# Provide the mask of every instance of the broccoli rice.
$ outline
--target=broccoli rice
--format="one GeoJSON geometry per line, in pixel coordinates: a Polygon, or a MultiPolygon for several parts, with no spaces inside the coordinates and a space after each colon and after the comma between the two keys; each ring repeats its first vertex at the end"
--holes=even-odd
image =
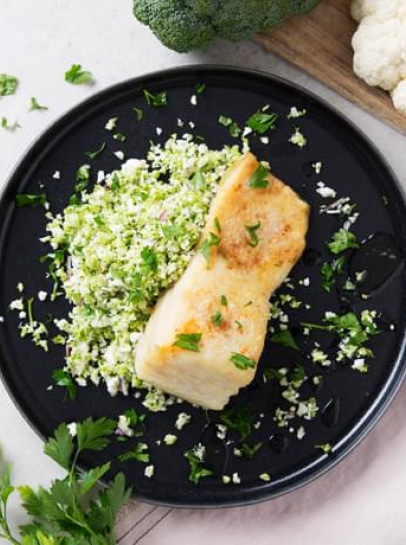
{"type": "MultiPolygon", "coordinates": [[[[179,138],[174,134],[163,146],[152,144],[146,159],[130,159],[118,170],[108,175],[90,190],[82,192],[79,200],[55,216],[48,212],[47,236],[42,240],[50,244],[53,252],[63,251],[66,258],[57,266],[55,273],[72,308],[66,319],[56,320],[56,325],[66,337],[66,370],[82,385],[105,382],[111,395],[121,392],[127,394],[129,387],[142,387],[134,372],[134,351],[159,295],[179,278],[186,268],[194,252],[211,203],[223,174],[241,153],[237,145],[219,150],[210,150],[206,144],[194,142],[189,134],[179,138]]],[[[150,402],[160,404],[155,398],[160,393],[154,392],[150,402]]]]}

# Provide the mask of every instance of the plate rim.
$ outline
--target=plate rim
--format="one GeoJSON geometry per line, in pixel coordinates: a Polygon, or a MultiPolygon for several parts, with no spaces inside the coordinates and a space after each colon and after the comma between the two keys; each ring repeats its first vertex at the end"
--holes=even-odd
{"type": "MultiPolygon", "coordinates": [[[[75,114],[97,105],[103,99],[110,94],[114,95],[150,80],[162,79],[163,83],[166,78],[186,75],[211,73],[261,79],[287,87],[319,104],[332,113],[353,132],[357,139],[364,142],[389,174],[391,178],[391,183],[406,209],[406,190],[402,185],[399,178],[387,159],[368,135],[350,118],[327,100],[299,84],[277,75],[265,71],[226,64],[210,64],[204,63],[170,67],[166,69],[153,71],[115,83],[104,88],[74,105],[49,123],[33,138],[18,156],[5,181],[0,196],[0,209],[10,213],[10,204],[7,199],[12,189],[14,179],[18,176],[20,170],[37,148],[55,132],[59,133],[75,114]]],[[[295,482],[287,484],[283,490],[271,491],[255,491],[255,497],[249,498],[199,502],[183,500],[177,502],[161,500],[134,493],[133,498],[154,505],[182,508],[223,508],[252,505],[275,499],[308,485],[334,468],[352,452],[370,433],[386,412],[398,393],[406,377],[406,333],[403,338],[391,371],[378,395],[368,409],[336,446],[347,443],[339,452],[330,457],[328,461],[310,474],[298,476],[295,482]]],[[[0,353],[0,379],[9,397],[27,424],[43,442],[47,439],[37,427],[25,410],[21,401],[17,397],[7,379],[3,358],[0,353]]],[[[285,477],[290,480],[296,473],[291,473],[285,477]]],[[[5,229],[0,235],[0,241],[5,233],[5,229]]],[[[7,223],[6,216],[3,224],[7,223]]]]}

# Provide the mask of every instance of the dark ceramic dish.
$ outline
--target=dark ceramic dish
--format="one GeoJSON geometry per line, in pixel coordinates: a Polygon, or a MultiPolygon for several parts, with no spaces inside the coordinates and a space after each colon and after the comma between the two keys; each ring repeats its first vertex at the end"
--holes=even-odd
{"type": "MultiPolygon", "coordinates": [[[[304,90],[266,74],[223,67],[199,66],[169,70],[127,81],[102,92],[76,107],[57,122],[36,141],[21,161],[9,180],[0,205],[0,314],[6,317],[4,324],[0,324],[0,367],[5,384],[23,414],[41,436],[49,436],[60,422],[81,420],[88,415],[116,417],[131,406],[143,410],[140,400],[122,396],[111,398],[102,387],[79,388],[77,399],[69,401],[60,387],[47,392],[53,369],[63,366],[64,348],[52,347],[47,355],[19,336],[17,315],[7,311],[8,303],[16,297],[16,282],[22,280],[29,295],[51,286],[44,279],[46,268],[37,260],[45,251],[38,239],[44,235],[45,220],[42,208],[15,208],[14,201],[15,192],[38,192],[38,181],[44,183],[53,210],[62,210],[73,190],[75,169],[87,161],[83,152],[95,149],[105,140],[109,148],[93,162],[93,171],[118,169],[121,163],[110,151],[123,150],[127,157],[144,156],[150,140],[162,142],[177,129],[176,118],[195,122],[193,133],[203,136],[211,148],[236,142],[218,122],[219,114],[230,116],[242,126],[247,117],[266,104],[281,115],[277,130],[271,133],[271,145],[266,145],[253,138],[252,149],[260,158],[272,161],[272,170],[300,193],[313,207],[307,248],[321,250],[323,260],[329,256],[325,243],[341,225],[334,216],[320,216],[318,209],[322,200],[315,192],[316,182],[320,179],[357,203],[361,216],[354,229],[360,241],[378,231],[394,237],[401,253],[406,246],[406,209],[404,197],[392,172],[371,143],[350,123],[328,105],[304,90]],[[143,88],[156,91],[168,90],[169,106],[161,109],[148,108],[142,96],[143,88]],[[106,121],[113,116],[119,117],[118,130],[127,136],[125,143],[116,142],[104,128],[106,121]],[[309,140],[302,150],[287,142],[295,124],[299,125],[309,140]],[[308,115],[292,122],[285,118],[291,106],[307,109],[308,115]],[[204,83],[208,86],[194,107],[190,102],[196,83],[204,83]],[[131,109],[142,106],[146,114],[142,122],[138,123],[131,109]],[[316,161],[323,161],[323,173],[317,177],[310,165],[316,161]],[[63,174],[60,181],[53,180],[52,175],[58,169],[63,174]],[[158,137],[155,129],[162,126],[163,134],[158,137]]],[[[114,471],[123,470],[140,499],[155,503],[180,506],[226,506],[252,503],[278,496],[309,482],[335,465],[361,441],[383,413],[399,388],[405,373],[406,283],[402,266],[367,302],[356,297],[345,303],[357,311],[366,308],[380,309],[387,320],[396,324],[396,331],[385,333],[371,342],[376,355],[367,374],[358,373],[347,366],[338,364],[321,373],[325,375],[323,385],[315,394],[321,409],[315,421],[304,424],[308,434],[300,441],[286,429],[277,429],[272,418],[274,410],[281,402],[278,386],[272,381],[265,383],[259,378],[233,401],[236,405],[249,404],[255,416],[264,413],[261,427],[253,432],[251,441],[263,441],[263,447],[252,462],[228,455],[224,443],[211,444],[209,422],[218,422],[218,414],[200,411],[186,404],[170,407],[168,411],[148,416],[146,436],[155,470],[154,479],[145,478],[143,465],[136,462],[114,463],[114,471]],[[182,453],[200,440],[208,444],[208,464],[227,474],[239,472],[241,485],[224,485],[218,477],[205,479],[197,486],[188,481],[188,465],[182,453]],[[179,433],[179,442],[173,447],[156,446],[156,441],[172,430],[179,409],[193,415],[192,423],[179,433]],[[329,456],[314,447],[327,442],[333,446],[329,456]],[[262,482],[257,476],[265,471],[272,476],[271,483],[262,482]]],[[[321,289],[319,262],[308,255],[295,269],[292,280],[310,277],[310,287],[297,286],[296,295],[312,305],[311,310],[300,310],[291,315],[291,323],[296,334],[301,321],[319,322],[325,311],[343,309],[343,300],[335,289],[329,295],[321,289]]],[[[310,376],[320,372],[304,355],[307,341],[298,333],[297,340],[304,354],[267,342],[261,364],[279,366],[303,363],[310,376]]],[[[115,441],[107,453],[84,456],[83,467],[113,459],[128,447],[115,441]]],[[[69,306],[62,299],[53,306],[37,303],[37,314],[41,319],[50,311],[56,316],[65,316],[69,306]]]]}

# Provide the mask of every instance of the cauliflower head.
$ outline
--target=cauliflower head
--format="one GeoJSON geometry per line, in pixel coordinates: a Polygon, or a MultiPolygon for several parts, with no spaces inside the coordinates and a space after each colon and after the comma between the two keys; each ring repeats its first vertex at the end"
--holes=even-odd
{"type": "Polygon", "coordinates": [[[353,37],[352,43],[354,51],[354,72],[369,85],[379,87],[391,93],[395,107],[406,115],[406,0],[353,0],[351,7],[351,13],[354,19],[359,22],[359,26],[353,37]]]}

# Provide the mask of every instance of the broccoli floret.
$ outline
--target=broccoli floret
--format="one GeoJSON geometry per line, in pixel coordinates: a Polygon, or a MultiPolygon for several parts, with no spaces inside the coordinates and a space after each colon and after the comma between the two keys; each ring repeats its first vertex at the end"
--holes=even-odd
{"type": "Polygon", "coordinates": [[[308,11],[317,5],[321,0],[134,0],[134,14],[143,23],[149,26],[154,33],[166,46],[179,52],[183,52],[204,47],[211,43],[217,36],[236,42],[250,37],[254,32],[264,30],[277,25],[290,16],[308,11]]]}

